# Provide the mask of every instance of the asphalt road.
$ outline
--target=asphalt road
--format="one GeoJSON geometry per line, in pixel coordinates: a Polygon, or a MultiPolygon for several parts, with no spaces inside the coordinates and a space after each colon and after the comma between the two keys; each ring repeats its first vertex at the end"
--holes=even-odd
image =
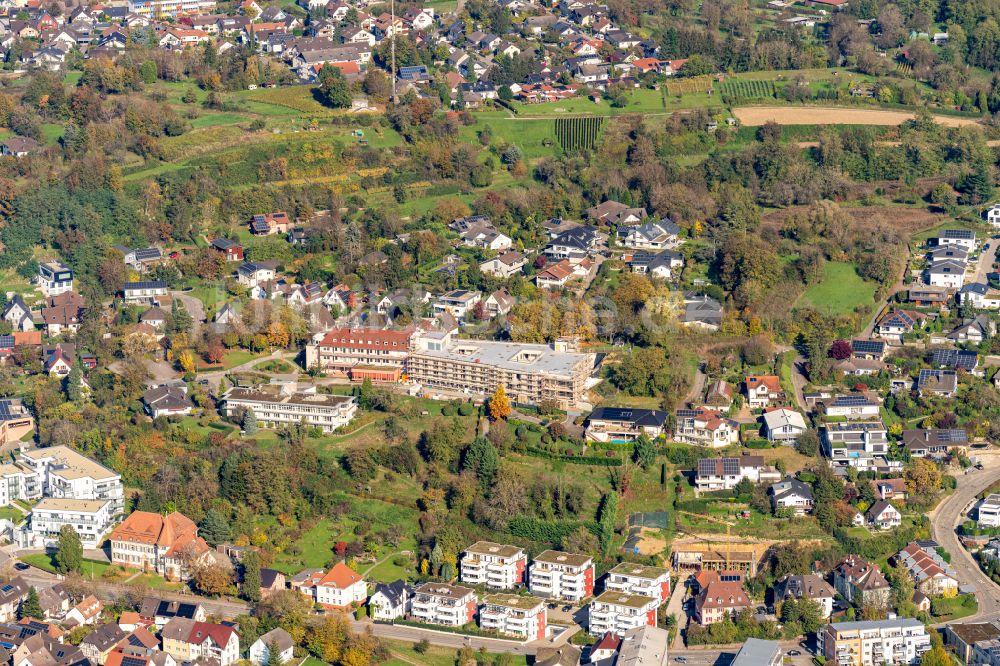
{"type": "Polygon", "coordinates": [[[982,572],[971,553],[962,546],[955,531],[956,526],[966,518],[965,509],[974,499],[990,485],[1000,480],[1000,458],[990,456],[981,458],[986,469],[958,477],[956,491],[938,505],[930,515],[933,537],[952,557],[951,564],[955,569],[962,584],[975,585],[979,608],[975,615],[963,619],[965,621],[1000,618],[1000,587],[982,572]]]}

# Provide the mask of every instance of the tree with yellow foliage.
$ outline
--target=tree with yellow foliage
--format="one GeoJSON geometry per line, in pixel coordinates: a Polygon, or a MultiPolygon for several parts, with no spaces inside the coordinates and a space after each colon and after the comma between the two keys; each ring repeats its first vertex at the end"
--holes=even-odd
{"type": "Polygon", "coordinates": [[[268,328],[267,340],[269,345],[273,347],[284,348],[289,344],[289,333],[287,328],[281,321],[275,321],[270,324],[268,328]]]}
{"type": "Polygon", "coordinates": [[[190,349],[184,349],[178,356],[178,362],[180,366],[185,373],[194,373],[196,370],[196,366],[194,356],[190,349]]]}
{"type": "Polygon", "coordinates": [[[509,400],[506,395],[504,385],[498,385],[490,399],[488,404],[490,418],[495,421],[506,419],[512,412],[512,408],[509,400]]]}

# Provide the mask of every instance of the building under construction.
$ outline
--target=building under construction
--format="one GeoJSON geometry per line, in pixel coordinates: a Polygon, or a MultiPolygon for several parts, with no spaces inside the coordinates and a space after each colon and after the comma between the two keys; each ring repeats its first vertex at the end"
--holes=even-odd
{"type": "Polygon", "coordinates": [[[736,551],[719,550],[711,547],[680,547],[684,550],[674,550],[672,557],[673,569],[678,572],[694,572],[703,570],[720,571],[737,571],[743,573],[746,578],[754,577],[766,551],[766,547],[758,554],[757,547],[749,551],[744,550],[736,551]]]}

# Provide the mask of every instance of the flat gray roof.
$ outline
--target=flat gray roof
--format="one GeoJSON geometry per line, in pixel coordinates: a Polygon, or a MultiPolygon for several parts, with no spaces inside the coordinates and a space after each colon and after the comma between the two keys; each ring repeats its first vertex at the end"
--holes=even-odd
{"type": "Polygon", "coordinates": [[[470,340],[454,340],[443,350],[421,350],[415,355],[467,363],[477,363],[501,368],[517,372],[534,373],[538,372],[566,376],[575,374],[575,369],[582,362],[592,366],[592,354],[565,352],[558,352],[546,345],[470,340]]]}

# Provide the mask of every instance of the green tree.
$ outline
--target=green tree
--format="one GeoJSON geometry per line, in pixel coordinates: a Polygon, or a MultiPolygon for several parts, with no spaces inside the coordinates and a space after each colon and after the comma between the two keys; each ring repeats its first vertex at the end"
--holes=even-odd
{"type": "Polygon", "coordinates": [[[600,507],[598,519],[599,535],[599,541],[602,551],[607,554],[611,551],[613,544],[618,521],[618,497],[613,493],[608,493],[603,496],[600,507]]]}
{"type": "Polygon", "coordinates": [[[140,74],[145,84],[150,85],[156,83],[158,75],[156,63],[152,60],[148,60],[141,65],[140,70],[140,74]]]}
{"type": "Polygon", "coordinates": [[[63,574],[79,571],[82,563],[83,547],[79,536],[72,526],[64,524],[59,533],[54,561],[57,571],[63,574]]]}
{"type": "MultiPolygon", "coordinates": [[[[242,563],[243,572],[242,595],[244,599],[253,603],[259,602],[261,598],[261,593],[260,589],[262,584],[261,573],[260,558],[256,550],[251,549],[244,555],[242,563]]],[[[269,657],[268,666],[272,663],[269,657]]]]}
{"type": "Polygon", "coordinates": [[[635,441],[633,453],[633,461],[645,470],[649,469],[655,462],[656,458],[656,447],[647,435],[643,434],[635,441]]]}
{"type": "Polygon", "coordinates": [[[350,85],[339,69],[328,65],[324,65],[317,76],[320,84],[318,92],[321,101],[328,106],[335,108],[346,108],[351,106],[353,97],[351,93],[350,85]]]}
{"type": "Polygon", "coordinates": [[[466,450],[462,465],[463,469],[472,470],[478,478],[481,488],[488,489],[493,485],[500,466],[500,458],[496,448],[490,440],[477,436],[466,450]]]}
{"type": "Polygon", "coordinates": [[[275,641],[270,641],[267,646],[267,653],[266,666],[285,666],[285,663],[281,656],[281,650],[275,641]]]}
{"type": "Polygon", "coordinates": [[[199,525],[199,535],[210,545],[214,546],[231,540],[231,531],[229,521],[223,513],[215,509],[209,509],[199,525]]]}
{"type": "Polygon", "coordinates": [[[171,317],[172,327],[175,332],[186,332],[191,330],[193,326],[193,318],[184,307],[180,305],[178,299],[174,299],[172,303],[171,312],[171,317]]]}
{"type": "Polygon", "coordinates": [[[66,379],[66,395],[68,400],[74,402],[79,401],[82,397],[83,375],[83,370],[81,358],[81,353],[76,353],[70,372],[66,379]]]}
{"type": "Polygon", "coordinates": [[[946,650],[941,645],[923,654],[920,662],[921,666],[952,666],[954,662],[946,650]]]}
{"type": "Polygon", "coordinates": [[[253,409],[247,409],[242,418],[241,426],[246,436],[254,436],[258,431],[258,425],[255,413],[254,413],[253,409]]]}
{"type": "Polygon", "coordinates": [[[39,596],[35,587],[32,586],[29,590],[27,595],[20,608],[20,618],[29,618],[44,619],[45,615],[40,603],[39,596]]]}

